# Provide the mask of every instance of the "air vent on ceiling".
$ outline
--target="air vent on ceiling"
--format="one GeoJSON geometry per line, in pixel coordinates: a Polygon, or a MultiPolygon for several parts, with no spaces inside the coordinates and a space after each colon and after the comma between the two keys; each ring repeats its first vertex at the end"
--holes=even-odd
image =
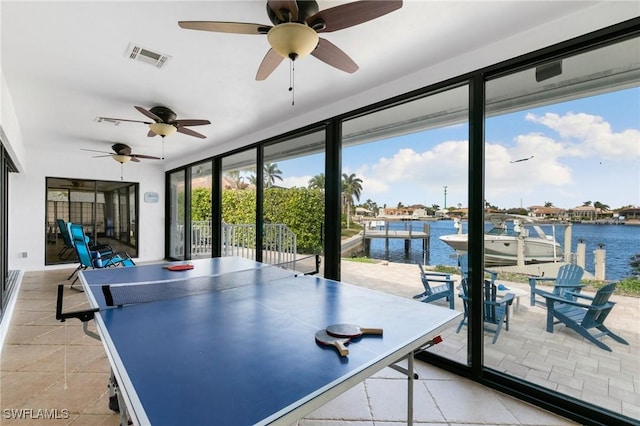
{"type": "Polygon", "coordinates": [[[171,58],[171,56],[153,51],[149,49],[145,48],[133,43],[130,43],[126,52],[126,56],[131,59],[149,64],[154,66],[157,68],[163,68],[171,58]]]}

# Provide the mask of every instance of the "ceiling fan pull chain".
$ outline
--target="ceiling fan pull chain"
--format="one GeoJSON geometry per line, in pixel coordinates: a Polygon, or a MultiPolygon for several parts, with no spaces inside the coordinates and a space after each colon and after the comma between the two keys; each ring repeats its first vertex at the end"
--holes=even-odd
{"type": "Polygon", "coordinates": [[[290,85],[289,90],[292,94],[292,106],[294,106],[295,102],[295,87],[294,89],[295,83],[295,63],[294,59],[290,59],[290,85]]]}
{"type": "Polygon", "coordinates": [[[165,159],[164,150],[164,136],[162,136],[162,155],[161,159],[163,160],[165,159]]]}
{"type": "Polygon", "coordinates": [[[121,167],[121,182],[123,179],[123,163],[120,163],[121,167]]]}

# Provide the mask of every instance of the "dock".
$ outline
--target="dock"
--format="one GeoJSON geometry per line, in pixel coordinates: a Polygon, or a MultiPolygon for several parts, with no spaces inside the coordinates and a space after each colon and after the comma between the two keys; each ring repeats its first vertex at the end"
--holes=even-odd
{"type": "Polygon", "coordinates": [[[428,257],[430,236],[430,229],[428,224],[425,224],[422,231],[413,230],[410,225],[407,230],[389,230],[388,222],[384,221],[384,225],[378,227],[378,229],[369,229],[365,226],[363,230],[362,238],[365,256],[369,256],[371,243],[371,239],[381,238],[385,239],[385,251],[389,251],[389,240],[394,239],[400,239],[404,240],[404,244],[405,254],[408,256],[411,251],[412,240],[422,240],[422,248],[424,255],[428,257]]]}

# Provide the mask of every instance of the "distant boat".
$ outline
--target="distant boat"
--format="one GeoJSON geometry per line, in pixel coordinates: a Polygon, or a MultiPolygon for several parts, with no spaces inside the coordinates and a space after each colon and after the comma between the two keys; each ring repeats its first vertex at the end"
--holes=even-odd
{"type": "MultiPolygon", "coordinates": [[[[524,245],[524,264],[555,262],[563,261],[563,252],[559,243],[551,236],[546,235],[540,226],[530,217],[519,215],[497,214],[490,214],[485,217],[492,222],[492,228],[485,233],[484,243],[485,255],[485,265],[494,266],[499,266],[517,265],[518,236],[525,230],[524,245]],[[530,228],[534,231],[535,235],[531,235],[530,228]]],[[[458,234],[443,235],[438,238],[456,251],[461,252],[468,252],[468,235],[461,232],[461,224],[458,219],[455,225],[459,230],[458,234]]]]}

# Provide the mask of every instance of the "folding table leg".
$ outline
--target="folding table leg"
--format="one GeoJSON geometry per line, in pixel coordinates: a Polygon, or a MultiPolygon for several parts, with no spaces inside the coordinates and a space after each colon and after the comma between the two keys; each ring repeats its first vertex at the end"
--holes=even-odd
{"type": "Polygon", "coordinates": [[[413,418],[414,382],[414,355],[413,351],[407,356],[408,362],[408,375],[408,388],[407,392],[408,396],[407,407],[407,426],[413,426],[413,418]]]}

